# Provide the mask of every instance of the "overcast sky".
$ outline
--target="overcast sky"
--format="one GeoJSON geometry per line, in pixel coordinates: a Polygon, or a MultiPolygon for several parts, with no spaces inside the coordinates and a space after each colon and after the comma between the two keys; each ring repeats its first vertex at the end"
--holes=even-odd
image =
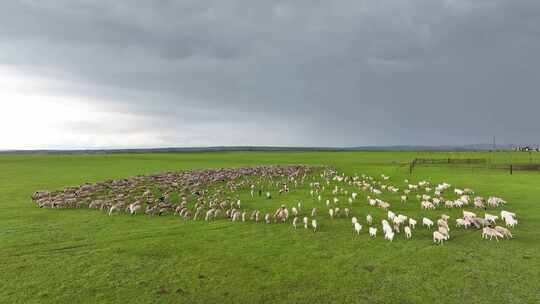
{"type": "Polygon", "coordinates": [[[289,1],[212,1],[56,0],[0,1],[0,149],[156,147],[171,146],[260,145],[298,146],[345,146],[419,144],[427,145],[487,143],[494,134],[501,143],[540,143],[540,0],[362,0],[340,1],[293,0],[289,1]]]}

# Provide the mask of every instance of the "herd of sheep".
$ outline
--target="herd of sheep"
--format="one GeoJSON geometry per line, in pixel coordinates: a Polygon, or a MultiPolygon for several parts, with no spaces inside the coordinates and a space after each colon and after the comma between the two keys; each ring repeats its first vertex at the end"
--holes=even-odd
{"type": "MultiPolygon", "coordinates": [[[[461,229],[481,229],[483,238],[496,240],[513,237],[509,228],[514,228],[518,221],[515,213],[503,210],[496,215],[488,212],[488,208],[502,208],[507,202],[495,196],[486,198],[475,195],[474,190],[453,188],[447,183],[433,184],[425,180],[413,183],[406,179],[401,185],[392,184],[389,176],[347,175],[331,169],[296,165],[292,166],[262,166],[243,168],[215,169],[173,172],[86,184],[57,191],[39,191],[32,194],[32,199],[39,207],[60,208],[90,208],[104,210],[108,215],[123,212],[133,215],[141,213],[148,215],[176,215],[185,219],[211,221],[218,219],[228,219],[234,222],[263,222],[267,224],[291,222],[294,229],[302,227],[316,231],[320,229],[320,219],[336,220],[340,218],[350,218],[354,234],[359,235],[366,225],[370,237],[376,238],[380,227],[386,240],[393,241],[396,234],[402,233],[406,239],[411,239],[418,219],[391,211],[391,202],[382,198],[394,195],[398,197],[396,203],[401,207],[410,205],[415,198],[424,212],[440,209],[475,208],[485,213],[480,217],[474,212],[463,209],[461,217],[455,219],[455,227],[461,229]],[[299,200],[289,207],[282,203],[276,210],[268,211],[269,206],[249,209],[242,202],[241,196],[252,205],[257,204],[256,196],[270,200],[286,201],[289,193],[307,191],[307,199],[316,207],[306,208],[299,200]],[[365,213],[365,222],[352,212],[353,208],[382,208],[385,215],[378,226],[372,214],[365,213]],[[503,222],[505,227],[497,225],[499,220],[503,222]]],[[[433,243],[440,244],[450,239],[450,216],[442,213],[435,221],[425,216],[420,219],[421,226],[431,230],[436,225],[433,235],[433,243]]]]}

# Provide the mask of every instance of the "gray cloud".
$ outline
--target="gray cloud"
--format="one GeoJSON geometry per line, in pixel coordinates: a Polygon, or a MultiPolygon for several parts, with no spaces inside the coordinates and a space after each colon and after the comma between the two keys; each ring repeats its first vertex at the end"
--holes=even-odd
{"type": "MultiPolygon", "coordinates": [[[[485,142],[493,135],[509,143],[535,143],[539,141],[537,120],[540,74],[540,2],[533,0],[357,1],[197,1],[6,1],[0,5],[0,64],[12,66],[27,73],[59,82],[44,89],[58,96],[82,96],[109,112],[134,115],[137,120],[116,121],[108,125],[97,122],[71,122],[65,129],[76,134],[109,134],[121,136],[136,132],[159,139],[158,143],[167,146],[245,144],[276,145],[327,145],[454,144],[485,142]]],[[[146,145],[142,136],[134,146],[146,145]]]]}

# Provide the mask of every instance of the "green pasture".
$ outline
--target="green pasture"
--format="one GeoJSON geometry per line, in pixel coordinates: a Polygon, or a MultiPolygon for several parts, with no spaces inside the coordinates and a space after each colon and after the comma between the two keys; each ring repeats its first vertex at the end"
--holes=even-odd
{"type": "MultiPolygon", "coordinates": [[[[540,153],[480,152],[212,152],[204,153],[104,154],[0,154],[0,303],[419,303],[540,303],[540,172],[495,170],[480,166],[417,166],[410,176],[408,163],[415,158],[485,158],[496,164],[517,164],[540,163],[540,153]],[[275,190],[272,200],[260,197],[251,198],[248,190],[240,192],[243,208],[270,212],[282,204],[291,206],[301,200],[306,214],[314,207],[319,207],[320,231],[294,230],[291,224],[233,223],[224,219],[211,222],[185,220],[171,216],[157,217],[120,214],[108,217],[103,211],[86,209],[39,209],[31,202],[30,195],[37,190],[52,190],[85,183],[172,170],[250,166],[263,164],[305,164],[330,166],[347,174],[390,175],[390,182],[402,189],[405,178],[415,181],[447,182],[457,187],[474,189],[481,196],[498,195],[509,202],[503,209],[517,213],[519,224],[512,232],[516,238],[499,242],[483,240],[480,231],[454,228],[454,220],[462,210],[421,211],[419,202],[414,197],[405,205],[400,204],[398,195],[383,194],[392,205],[391,210],[416,218],[419,224],[410,241],[400,234],[391,242],[385,241],[380,233],[376,239],[369,239],[364,215],[372,213],[378,225],[385,213],[366,204],[364,192],[350,207],[344,194],[340,198],[340,206],[350,208],[364,226],[361,236],[354,236],[350,219],[329,219],[325,204],[311,198],[307,186],[292,189],[290,193],[279,196],[275,190]],[[451,215],[451,239],[442,246],[433,245],[430,231],[419,226],[421,217],[437,218],[442,212],[451,215]]],[[[490,213],[498,214],[501,209],[490,209],[490,213]]],[[[326,193],[322,202],[332,197],[326,193]]],[[[482,215],[484,210],[470,210],[482,215]]]]}

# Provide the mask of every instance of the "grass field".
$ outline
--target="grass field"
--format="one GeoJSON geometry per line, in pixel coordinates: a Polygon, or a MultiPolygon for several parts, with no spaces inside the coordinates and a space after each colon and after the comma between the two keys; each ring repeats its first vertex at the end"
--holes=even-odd
{"type": "MultiPolygon", "coordinates": [[[[405,164],[414,157],[469,158],[487,157],[496,162],[538,162],[539,156],[526,153],[509,153],[377,152],[216,152],[212,153],[69,155],[0,155],[0,303],[332,303],[540,303],[540,172],[515,172],[510,176],[507,171],[478,168],[418,166],[411,177],[405,164]],[[401,234],[391,244],[380,237],[372,241],[366,233],[354,238],[350,221],[321,218],[321,230],[316,233],[300,230],[294,231],[291,225],[236,223],[223,220],[208,223],[182,220],[173,216],[160,217],[117,215],[110,217],[97,210],[39,209],[30,201],[30,194],[39,189],[55,189],[108,179],[171,170],[224,167],[252,166],[260,164],[306,164],[329,165],[347,173],[386,174],[399,184],[405,178],[438,182],[446,181],[456,186],[474,188],[479,196],[497,195],[509,201],[505,209],[517,212],[520,224],[514,231],[515,239],[498,242],[482,240],[479,231],[452,229],[452,239],[442,246],[433,245],[430,232],[421,228],[414,231],[413,240],[406,241],[401,234]]],[[[302,200],[308,208],[314,205],[306,191],[298,190],[285,197],[271,200],[242,198],[248,208],[274,209],[282,202],[289,204],[302,200]]],[[[394,211],[417,217],[426,215],[434,219],[441,211],[421,211],[416,200],[404,207],[399,205],[394,198],[389,198],[394,211]]],[[[363,217],[369,211],[379,221],[384,214],[363,202],[353,206],[353,212],[363,217]]],[[[462,210],[453,210],[448,213],[455,218],[462,210]]]]}

